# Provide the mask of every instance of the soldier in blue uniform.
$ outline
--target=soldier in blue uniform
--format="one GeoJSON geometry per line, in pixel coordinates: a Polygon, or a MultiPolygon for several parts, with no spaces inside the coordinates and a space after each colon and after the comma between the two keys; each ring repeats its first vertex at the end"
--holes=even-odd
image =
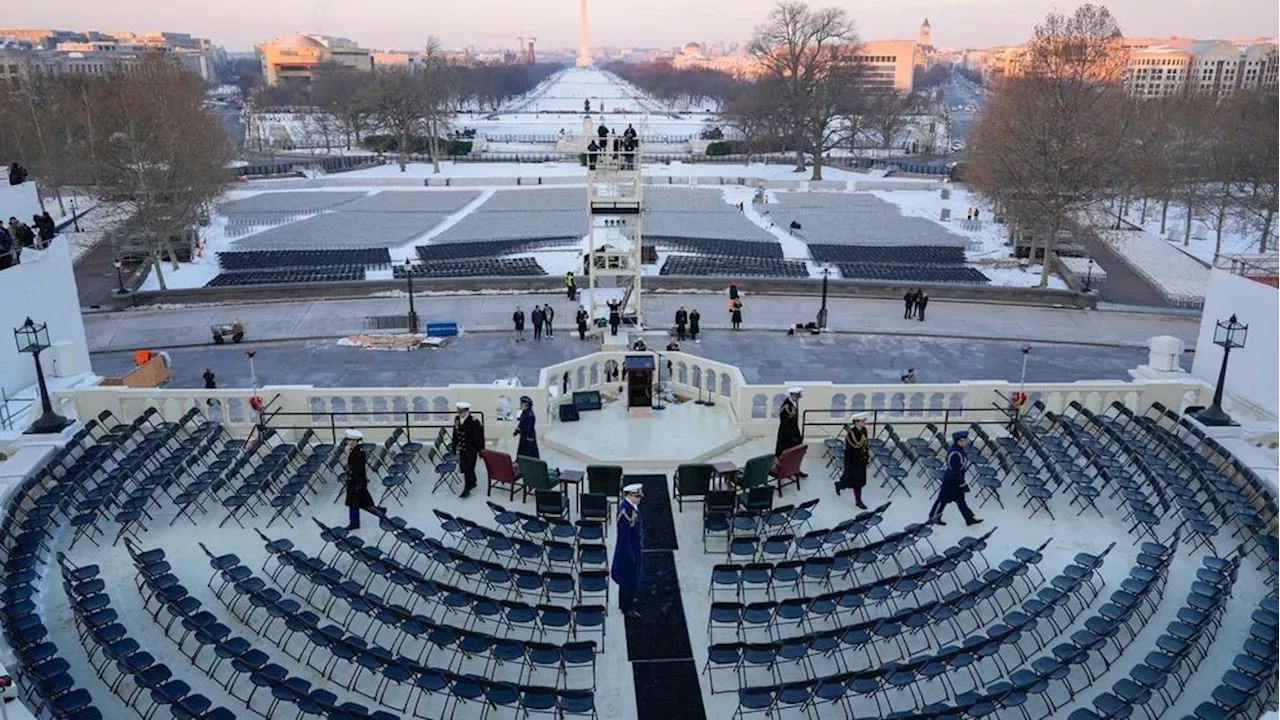
{"type": "Polygon", "coordinates": [[[967,525],[973,525],[983,522],[977,518],[967,504],[965,497],[968,487],[965,481],[965,474],[970,464],[966,452],[969,434],[966,429],[952,433],[953,444],[948,453],[947,463],[938,496],[929,513],[929,520],[938,525],[947,525],[942,519],[942,514],[947,506],[953,502],[957,505],[967,525]]]}
{"type": "Polygon", "coordinates": [[[617,518],[617,538],[611,570],[611,577],[618,586],[620,608],[626,616],[637,619],[641,616],[634,605],[643,574],[643,524],[639,508],[643,493],[641,484],[630,484],[623,488],[624,497],[619,506],[617,518]]]}
{"type": "Polygon", "coordinates": [[[513,434],[519,437],[517,455],[535,458],[540,458],[536,435],[536,418],[532,406],[532,399],[528,396],[522,396],[519,400],[521,408],[517,428],[513,434]]]}

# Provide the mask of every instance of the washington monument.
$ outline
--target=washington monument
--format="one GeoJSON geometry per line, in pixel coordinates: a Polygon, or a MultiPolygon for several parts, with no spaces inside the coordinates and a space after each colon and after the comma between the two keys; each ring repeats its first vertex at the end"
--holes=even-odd
{"type": "Polygon", "coordinates": [[[591,67],[593,64],[589,48],[588,31],[588,0],[580,0],[580,25],[579,52],[576,64],[579,67],[591,67]]]}

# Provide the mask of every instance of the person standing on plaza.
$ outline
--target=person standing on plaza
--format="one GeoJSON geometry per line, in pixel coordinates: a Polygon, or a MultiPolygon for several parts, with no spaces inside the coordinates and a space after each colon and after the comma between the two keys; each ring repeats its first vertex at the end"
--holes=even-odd
{"type": "Polygon", "coordinates": [[[216,377],[212,370],[207,367],[202,376],[205,389],[217,389],[216,377]]]}
{"type": "Polygon", "coordinates": [[[541,340],[542,336],[543,328],[545,317],[541,306],[535,304],[534,308],[531,312],[531,318],[533,326],[533,336],[535,340],[541,340]]]}
{"type": "Polygon", "coordinates": [[[345,434],[347,449],[347,471],[345,487],[345,504],[348,508],[349,515],[348,530],[356,530],[360,528],[360,510],[376,515],[381,515],[384,509],[375,507],[374,502],[368,489],[367,464],[367,455],[362,445],[364,438],[363,433],[350,428],[345,434]]]}
{"type": "Polygon", "coordinates": [[[905,309],[904,310],[904,319],[913,319],[915,312],[915,304],[916,296],[913,291],[908,290],[903,297],[905,309]]]}
{"type": "Polygon", "coordinates": [[[585,336],[588,328],[588,320],[589,316],[584,306],[580,306],[576,314],[576,321],[579,334],[580,340],[585,340],[585,336]]]}
{"type": "Polygon", "coordinates": [[[925,313],[929,298],[928,294],[921,290],[917,292],[916,305],[918,320],[922,322],[925,320],[925,313]]]}
{"type": "Polygon", "coordinates": [[[689,320],[688,313],[681,305],[675,313],[675,323],[677,334],[677,339],[682,342],[685,338],[687,325],[689,320]]]}
{"type": "Polygon", "coordinates": [[[616,336],[621,322],[621,304],[619,301],[609,300],[607,304],[609,311],[608,320],[612,335],[616,336]]]}
{"type": "Polygon", "coordinates": [[[476,471],[475,470],[478,458],[485,445],[483,426],[478,419],[470,414],[471,404],[466,402],[459,402],[455,405],[457,412],[453,426],[452,449],[457,457],[464,479],[464,488],[459,497],[467,498],[477,485],[476,471]]]}
{"type": "Polygon", "coordinates": [[[565,282],[567,295],[567,299],[571,301],[576,301],[576,279],[574,273],[571,271],[567,271],[565,278],[565,282]]]}
{"type": "Polygon", "coordinates": [[[740,299],[734,298],[730,303],[731,326],[733,330],[739,330],[742,322],[742,303],[740,299]]]}
{"type": "Polygon", "coordinates": [[[835,489],[838,496],[843,489],[852,489],[856,507],[864,510],[868,507],[863,503],[862,490],[866,486],[869,460],[869,439],[866,427],[867,413],[858,413],[853,416],[853,423],[846,428],[843,457],[844,467],[841,480],[835,483],[835,489]]]}
{"type": "Polygon", "coordinates": [[[697,337],[700,331],[700,312],[695,308],[689,313],[689,335],[691,340],[698,342],[697,337]]]}
{"type": "Polygon", "coordinates": [[[555,313],[552,307],[548,302],[543,305],[543,315],[547,337],[550,338],[554,337],[553,321],[555,313]]]}
{"type": "Polygon", "coordinates": [[[643,525],[640,509],[643,492],[642,484],[629,484],[623,488],[623,500],[619,505],[617,517],[617,539],[610,573],[619,590],[619,606],[624,615],[633,619],[639,619],[640,615],[636,607],[636,597],[643,578],[643,525]]]}
{"type": "Polygon", "coordinates": [[[518,342],[522,342],[524,338],[525,315],[521,308],[517,307],[512,317],[514,327],[515,339],[518,342]]]}
{"type": "Polygon", "coordinates": [[[802,396],[802,389],[798,387],[791,387],[788,392],[788,396],[781,404],[778,415],[779,423],[775,447],[775,457],[779,456],[787,449],[803,443],[803,436],[800,428],[798,404],[802,396]]]}
{"type": "Polygon", "coordinates": [[[965,477],[969,464],[967,450],[969,433],[966,429],[952,433],[953,443],[948,454],[946,467],[937,498],[929,511],[929,521],[939,525],[947,525],[942,519],[942,515],[948,505],[953,503],[957,505],[967,525],[973,525],[983,522],[977,518],[967,504],[965,497],[968,491],[965,477]]]}
{"type": "Polygon", "coordinates": [[[535,458],[540,458],[536,434],[536,418],[533,408],[533,400],[528,396],[523,396],[519,399],[520,405],[520,414],[518,420],[517,428],[513,434],[518,437],[517,455],[535,458]]]}

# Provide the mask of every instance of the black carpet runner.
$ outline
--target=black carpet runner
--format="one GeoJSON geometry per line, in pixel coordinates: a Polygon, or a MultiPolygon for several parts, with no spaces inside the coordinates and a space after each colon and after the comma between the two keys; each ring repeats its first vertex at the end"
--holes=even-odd
{"type": "Polygon", "coordinates": [[[645,535],[644,539],[643,580],[637,599],[637,608],[641,614],[640,620],[626,619],[628,658],[632,663],[638,720],[705,720],[706,715],[699,683],[699,672],[693,657],[674,558],[677,544],[668,479],[665,475],[627,475],[623,484],[642,483],[644,490],[642,509],[645,535]]]}

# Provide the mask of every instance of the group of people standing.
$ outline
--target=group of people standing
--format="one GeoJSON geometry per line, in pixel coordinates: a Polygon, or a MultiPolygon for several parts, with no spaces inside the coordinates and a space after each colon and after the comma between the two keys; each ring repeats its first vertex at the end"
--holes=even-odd
{"type": "Polygon", "coordinates": [[[904,319],[917,319],[922,322],[925,320],[925,313],[929,300],[929,296],[921,288],[914,291],[908,291],[903,297],[905,308],[904,315],[904,319]]]}
{"type": "Polygon", "coordinates": [[[691,312],[685,310],[681,305],[675,313],[675,318],[676,337],[678,341],[684,341],[687,337],[697,343],[697,337],[700,331],[700,323],[701,315],[695,307],[691,312]]]}
{"type": "MultiPolygon", "coordinates": [[[[531,313],[531,319],[533,327],[533,335],[535,340],[542,340],[544,329],[548,338],[554,337],[554,323],[555,312],[551,305],[548,303],[541,306],[535,305],[531,313]]],[[[516,342],[524,342],[525,314],[518,305],[512,316],[515,338],[516,342]]]]}

